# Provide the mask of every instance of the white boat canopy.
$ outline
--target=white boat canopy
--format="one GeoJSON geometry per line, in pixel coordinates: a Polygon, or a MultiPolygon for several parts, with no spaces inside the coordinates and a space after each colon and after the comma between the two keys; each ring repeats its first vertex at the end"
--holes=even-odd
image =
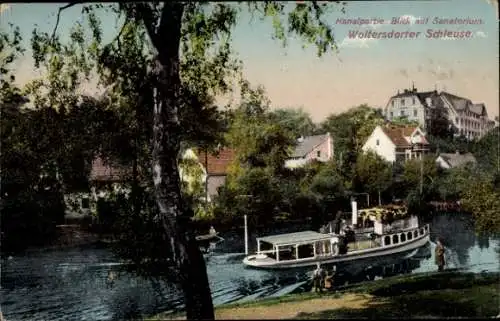
{"type": "Polygon", "coordinates": [[[309,244],[320,241],[324,241],[332,239],[331,235],[320,233],[313,231],[302,231],[302,232],[274,235],[263,237],[257,238],[257,242],[264,242],[272,244],[276,246],[292,245],[299,244],[309,244]]]}

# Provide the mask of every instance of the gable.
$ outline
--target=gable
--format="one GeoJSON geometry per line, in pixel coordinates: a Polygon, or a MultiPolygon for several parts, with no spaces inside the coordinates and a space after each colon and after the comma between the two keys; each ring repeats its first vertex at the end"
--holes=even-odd
{"type": "Polygon", "coordinates": [[[313,151],[317,147],[326,141],[328,141],[328,134],[323,134],[325,135],[317,135],[304,137],[301,141],[298,142],[291,156],[291,158],[300,158],[304,157],[313,151]]]}
{"type": "Polygon", "coordinates": [[[235,150],[228,148],[222,148],[218,154],[212,153],[208,153],[208,155],[203,151],[199,152],[197,158],[201,165],[205,168],[208,175],[226,175],[229,167],[235,158],[236,154],[235,150]]]}

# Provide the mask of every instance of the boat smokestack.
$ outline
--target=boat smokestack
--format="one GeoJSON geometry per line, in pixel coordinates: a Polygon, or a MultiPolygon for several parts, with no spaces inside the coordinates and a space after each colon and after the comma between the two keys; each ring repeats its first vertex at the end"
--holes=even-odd
{"type": "Polygon", "coordinates": [[[358,217],[357,208],[357,202],[353,199],[351,200],[352,216],[352,224],[353,226],[357,225],[357,215],[358,217]]]}

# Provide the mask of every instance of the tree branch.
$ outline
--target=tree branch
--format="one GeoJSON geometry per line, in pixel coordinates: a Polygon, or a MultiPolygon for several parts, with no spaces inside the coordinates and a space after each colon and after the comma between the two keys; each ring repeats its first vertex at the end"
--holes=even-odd
{"type": "Polygon", "coordinates": [[[51,41],[54,39],[58,26],[60,19],[60,18],[62,11],[74,6],[78,4],[84,3],[86,1],[74,1],[76,2],[71,2],[66,5],[59,8],[57,15],[56,23],[52,33],[51,40],[51,41]]]}

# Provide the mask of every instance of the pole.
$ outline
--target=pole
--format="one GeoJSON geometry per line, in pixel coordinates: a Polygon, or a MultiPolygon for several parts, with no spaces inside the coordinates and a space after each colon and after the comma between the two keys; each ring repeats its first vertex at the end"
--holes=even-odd
{"type": "Polygon", "coordinates": [[[422,195],[423,191],[423,166],[424,160],[422,155],[421,153],[420,166],[420,195],[422,195]]]}
{"type": "Polygon", "coordinates": [[[247,218],[247,214],[245,214],[244,217],[244,230],[245,236],[244,234],[245,246],[245,255],[248,255],[248,229],[247,218]]]}

